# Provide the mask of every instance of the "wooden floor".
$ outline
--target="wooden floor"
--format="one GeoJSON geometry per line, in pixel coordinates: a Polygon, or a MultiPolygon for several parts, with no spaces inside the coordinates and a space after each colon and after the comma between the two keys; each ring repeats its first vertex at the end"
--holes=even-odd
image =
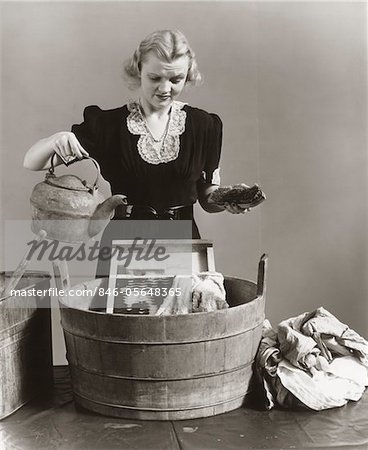
{"type": "Polygon", "coordinates": [[[331,448],[346,449],[368,449],[368,391],[358,403],[352,402],[343,407],[321,412],[272,410],[268,412],[251,408],[242,408],[232,412],[204,419],[170,422],[134,421],[101,416],[76,407],[73,401],[67,367],[56,367],[54,391],[49,395],[35,400],[0,422],[0,450],[16,449],[21,450],[67,450],[71,449],[96,450],[124,449],[141,450],[154,450],[267,449],[327,449],[331,448]]]}

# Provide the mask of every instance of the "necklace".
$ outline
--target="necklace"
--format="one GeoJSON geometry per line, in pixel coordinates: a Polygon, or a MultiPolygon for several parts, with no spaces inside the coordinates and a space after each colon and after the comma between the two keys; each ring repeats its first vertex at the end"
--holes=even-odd
{"type": "MultiPolygon", "coordinates": [[[[144,110],[140,101],[139,99],[139,108],[146,130],[155,144],[161,144],[161,146],[163,142],[167,136],[172,115],[172,107],[170,110],[168,119],[166,123],[165,128],[162,134],[159,138],[155,138],[148,124],[146,117],[144,113],[144,110]]],[[[157,145],[155,145],[156,149],[157,151],[157,145]]]]}
{"type": "Polygon", "coordinates": [[[163,141],[166,138],[169,126],[170,119],[171,117],[169,116],[164,130],[160,138],[158,138],[158,139],[154,137],[150,129],[146,120],[145,118],[145,125],[152,139],[155,143],[159,143],[163,141]]]}

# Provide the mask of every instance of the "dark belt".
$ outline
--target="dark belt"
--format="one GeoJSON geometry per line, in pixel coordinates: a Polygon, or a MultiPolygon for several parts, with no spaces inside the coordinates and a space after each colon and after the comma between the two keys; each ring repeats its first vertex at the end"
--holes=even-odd
{"type": "Polygon", "coordinates": [[[145,205],[131,205],[127,207],[126,206],[125,211],[117,209],[114,219],[146,220],[191,220],[193,217],[193,205],[183,205],[166,208],[162,208],[158,209],[151,206],[145,205]]]}

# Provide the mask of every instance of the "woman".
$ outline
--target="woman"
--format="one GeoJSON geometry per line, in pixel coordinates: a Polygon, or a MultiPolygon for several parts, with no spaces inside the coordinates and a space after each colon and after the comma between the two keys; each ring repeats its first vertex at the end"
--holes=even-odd
{"type": "MultiPolygon", "coordinates": [[[[125,65],[125,74],[131,86],[140,88],[140,100],[132,101],[122,107],[110,110],[102,110],[97,106],[90,106],[85,109],[83,123],[73,126],[71,132],[61,132],[41,140],[29,149],[24,160],[24,167],[33,170],[48,169],[54,151],[58,155],[56,165],[62,163],[62,159],[92,157],[99,162],[103,177],[110,183],[113,194],[122,193],[126,195],[131,208],[130,219],[191,219],[193,224],[192,238],[200,238],[199,232],[193,218],[193,205],[198,199],[203,209],[209,212],[227,211],[234,214],[242,213],[246,210],[235,204],[216,205],[208,201],[211,194],[219,185],[219,164],[222,140],[222,122],[218,116],[188,105],[177,100],[187,83],[197,85],[201,78],[193,52],[183,34],[179,31],[163,30],[154,32],[145,38],[125,65]]],[[[126,211],[118,210],[114,218],[126,218],[126,211]]]]}

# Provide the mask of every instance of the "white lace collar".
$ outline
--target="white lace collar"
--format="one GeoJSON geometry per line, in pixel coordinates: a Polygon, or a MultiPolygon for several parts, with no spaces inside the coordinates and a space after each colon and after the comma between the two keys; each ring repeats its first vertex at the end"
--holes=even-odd
{"type": "Polygon", "coordinates": [[[172,105],[166,135],[160,140],[154,140],[146,124],[146,122],[141,112],[139,102],[131,100],[127,106],[130,113],[127,118],[127,125],[129,132],[135,135],[140,135],[137,146],[139,154],[143,160],[151,164],[155,164],[166,163],[175,160],[178,156],[180,148],[180,141],[179,137],[185,130],[186,113],[182,108],[187,104],[177,101],[173,101],[172,105]]]}

